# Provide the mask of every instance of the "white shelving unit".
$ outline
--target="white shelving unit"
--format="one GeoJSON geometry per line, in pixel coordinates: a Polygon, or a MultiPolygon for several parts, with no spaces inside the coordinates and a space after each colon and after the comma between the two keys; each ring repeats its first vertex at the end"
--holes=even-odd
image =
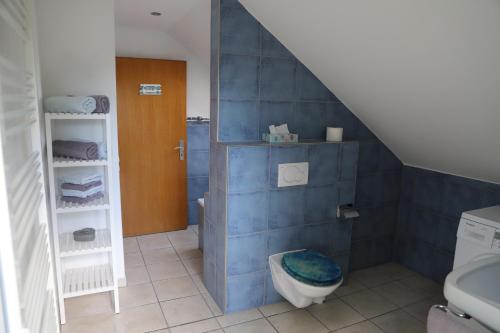
{"type": "Polygon", "coordinates": [[[103,197],[84,204],[69,203],[62,200],[59,195],[57,173],[62,172],[68,168],[103,168],[104,182],[106,190],[113,187],[113,176],[109,166],[112,165],[111,144],[111,131],[109,114],[82,114],[60,113],[46,113],[45,116],[51,204],[52,227],[57,277],[59,306],[61,323],[65,323],[65,310],[64,299],[102,292],[112,292],[115,312],[119,314],[119,297],[117,276],[113,273],[117,271],[113,244],[120,240],[114,239],[112,229],[115,222],[115,214],[109,192],[104,193],[103,197]],[[93,121],[102,128],[108,152],[107,159],[87,160],[53,157],[52,146],[54,131],[58,121],[71,122],[72,126],[93,121]],[[96,228],[96,239],[91,242],[78,242],[74,241],[72,232],[74,227],[71,219],[78,219],[79,227],[82,223],[87,227],[96,228]],[[98,213],[105,215],[106,224],[104,228],[97,224],[95,217],[98,213]]]}

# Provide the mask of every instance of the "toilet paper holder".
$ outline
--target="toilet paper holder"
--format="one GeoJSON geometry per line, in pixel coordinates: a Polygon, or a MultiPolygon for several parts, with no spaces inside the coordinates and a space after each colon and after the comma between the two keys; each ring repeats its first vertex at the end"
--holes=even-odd
{"type": "Polygon", "coordinates": [[[345,205],[341,205],[337,207],[337,218],[344,220],[352,219],[356,218],[360,216],[358,211],[356,210],[352,204],[347,204],[345,205]]]}

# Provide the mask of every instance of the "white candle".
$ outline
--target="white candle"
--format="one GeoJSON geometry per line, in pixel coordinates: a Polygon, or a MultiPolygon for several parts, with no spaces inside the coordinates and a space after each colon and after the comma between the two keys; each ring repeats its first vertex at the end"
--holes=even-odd
{"type": "Polygon", "coordinates": [[[331,142],[341,142],[342,140],[343,132],[343,128],[327,127],[326,141],[331,142]]]}

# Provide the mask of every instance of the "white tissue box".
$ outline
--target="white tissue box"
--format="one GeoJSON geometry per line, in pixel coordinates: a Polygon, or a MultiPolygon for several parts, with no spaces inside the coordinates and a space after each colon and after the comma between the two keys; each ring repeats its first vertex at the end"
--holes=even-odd
{"type": "Polygon", "coordinates": [[[272,143],[297,143],[298,141],[298,134],[286,133],[287,134],[272,133],[274,134],[268,133],[263,133],[262,135],[262,139],[267,142],[272,143]]]}

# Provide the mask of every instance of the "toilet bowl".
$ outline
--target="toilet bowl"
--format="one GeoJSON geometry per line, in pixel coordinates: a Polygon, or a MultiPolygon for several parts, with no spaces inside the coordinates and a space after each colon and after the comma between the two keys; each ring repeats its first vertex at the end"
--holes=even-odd
{"type": "Polygon", "coordinates": [[[306,251],[304,250],[297,250],[280,253],[269,256],[269,262],[273,284],[277,292],[290,302],[290,303],[299,308],[303,308],[308,306],[313,303],[317,303],[320,304],[324,302],[325,298],[335,290],[342,284],[343,280],[342,278],[334,284],[326,286],[315,286],[298,280],[287,272],[282,265],[283,256],[288,253],[306,251]]]}

